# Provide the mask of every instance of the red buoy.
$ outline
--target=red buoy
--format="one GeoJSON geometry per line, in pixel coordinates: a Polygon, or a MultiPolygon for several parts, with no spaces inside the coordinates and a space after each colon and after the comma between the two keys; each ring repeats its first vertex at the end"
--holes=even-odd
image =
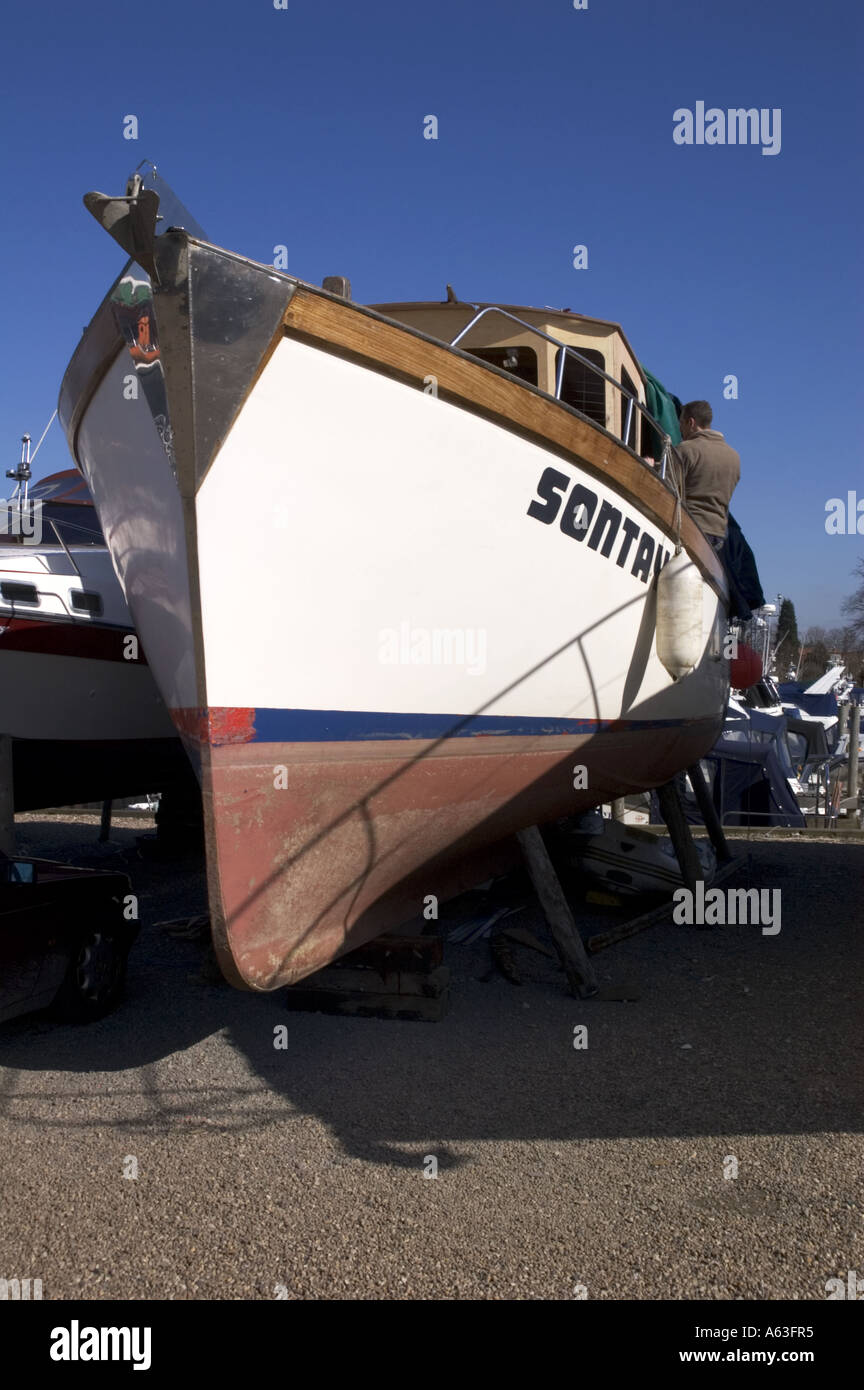
{"type": "Polygon", "coordinates": [[[760,680],[764,671],[761,658],[751,647],[739,641],[737,645],[737,653],[730,659],[730,684],[734,689],[746,690],[760,680]]]}

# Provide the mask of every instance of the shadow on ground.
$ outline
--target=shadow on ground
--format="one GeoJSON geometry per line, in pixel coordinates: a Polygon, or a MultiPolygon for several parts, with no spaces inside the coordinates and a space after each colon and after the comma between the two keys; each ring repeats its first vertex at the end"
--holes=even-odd
{"type": "MultiPolygon", "coordinates": [[[[207,909],[202,863],[150,864],[136,856],[136,828],[116,828],[111,845],[97,846],[94,826],[32,820],[18,827],[21,852],[125,868],[139,897],[143,929],[130,964],[128,995],[116,1014],[86,1029],[60,1026],[37,1014],[0,1027],[0,1115],[14,1096],[15,1123],[28,1121],[27,1072],[81,1073],[81,1128],[111,1123],[90,1117],[84,1103],[98,1087],[141,1098],[116,1126],[122,1130],[172,1131],[188,1125],[235,1133],[289,1121],[292,1111],[319,1116],[353,1158],[416,1166],[416,1145],[435,1135],[440,1166],[459,1163],[458,1145],[467,1140],[562,1140],[650,1136],[861,1131],[861,983],[864,953],[863,846],[816,843],[738,843],[736,852],[751,856],[734,883],[782,891],[782,930],[773,938],[750,926],[711,930],[661,925],[596,957],[602,983],[635,985],[637,1002],[580,1001],[569,997],[557,966],[531,951],[517,952],[526,983],[519,989],[490,971],[487,943],[446,948],[453,976],[451,1013],[440,1023],[412,1023],[288,1013],[277,995],[246,995],[208,977],[205,945],[171,935],[156,924],[207,909]],[[201,1048],[201,1085],[171,1084],[171,1059],[219,1033],[237,1058],[226,1079],[216,1056],[201,1048]],[[588,1048],[573,1048],[573,1029],[587,1024],[588,1048]],[[274,1029],[287,1027],[287,1049],[274,1049],[274,1029]]],[[[47,1100],[43,1082],[37,1095],[41,1112],[47,1100]]]]}

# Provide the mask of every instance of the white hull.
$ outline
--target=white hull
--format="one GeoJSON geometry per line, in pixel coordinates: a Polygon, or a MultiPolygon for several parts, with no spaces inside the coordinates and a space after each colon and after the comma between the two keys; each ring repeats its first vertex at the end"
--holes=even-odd
{"type": "MultiPolygon", "coordinates": [[[[174,711],[199,707],[511,716],[519,718],[653,721],[705,717],[722,705],[728,670],[721,656],[722,610],[712,586],[703,584],[703,655],[695,674],[675,684],[661,665],[653,641],[654,587],[615,562],[620,541],[608,557],[526,514],[550,455],[536,445],[447,403],[288,340],[277,348],[202,484],[195,503],[205,699],[195,697],[196,666],[180,497],[146,401],[124,402],[120,383],[127,365],[119,360],[100,385],[80,432],[80,456],[123,587],[164,698],[174,711]],[[132,414],[136,451],[117,452],[117,438],[132,414]],[[256,493],[238,525],[238,502],[253,471],[256,493]]],[[[671,551],[673,540],[598,480],[570,469],[571,476],[632,517],[658,550],[671,551]]]]}

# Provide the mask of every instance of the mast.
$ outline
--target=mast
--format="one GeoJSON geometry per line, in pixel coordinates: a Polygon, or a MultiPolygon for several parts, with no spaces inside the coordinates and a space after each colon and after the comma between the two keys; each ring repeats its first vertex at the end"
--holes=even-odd
{"type": "Polygon", "coordinates": [[[6,477],[12,479],[16,484],[8,503],[17,502],[20,511],[27,503],[29,491],[29,483],[32,475],[31,466],[30,446],[31,438],[28,434],[24,434],[21,440],[22,447],[20,461],[15,469],[6,470],[6,477]]]}

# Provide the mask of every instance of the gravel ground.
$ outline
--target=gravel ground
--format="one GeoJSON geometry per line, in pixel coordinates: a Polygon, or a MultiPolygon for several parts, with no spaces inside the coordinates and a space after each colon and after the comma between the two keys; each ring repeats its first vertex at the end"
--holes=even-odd
{"type": "MultiPolygon", "coordinates": [[[[0,1277],[42,1278],[44,1298],[298,1299],[570,1298],[581,1284],[590,1299],[824,1299],[826,1279],[863,1269],[861,1000],[864,845],[753,843],[737,883],[782,888],[782,931],[769,938],[753,927],[706,930],[661,924],[595,958],[603,985],[631,985],[632,1002],[571,999],[553,961],[516,947],[522,987],[490,974],[488,944],[449,945],[453,1008],[441,1023],[415,1023],[288,1013],[279,997],[242,994],[211,978],[204,944],[175,937],[155,924],[206,909],[203,865],[145,863],[134,843],[148,822],[119,821],[107,846],[95,844],[97,821],[19,817],[19,852],[126,868],[139,896],[143,929],[130,962],[128,996],[114,1015],[88,1028],[63,1027],[37,1014],[0,1026],[4,1214],[0,1236],[0,1277]],[[274,1027],[287,1025],[288,1049],[274,1050],[274,1027]],[[587,1024],[588,1048],[573,1048],[573,1029],[587,1024]],[[423,1177],[429,1155],[437,1159],[438,1178],[423,1177]]],[[[520,919],[540,931],[536,913],[520,919]]]]}

